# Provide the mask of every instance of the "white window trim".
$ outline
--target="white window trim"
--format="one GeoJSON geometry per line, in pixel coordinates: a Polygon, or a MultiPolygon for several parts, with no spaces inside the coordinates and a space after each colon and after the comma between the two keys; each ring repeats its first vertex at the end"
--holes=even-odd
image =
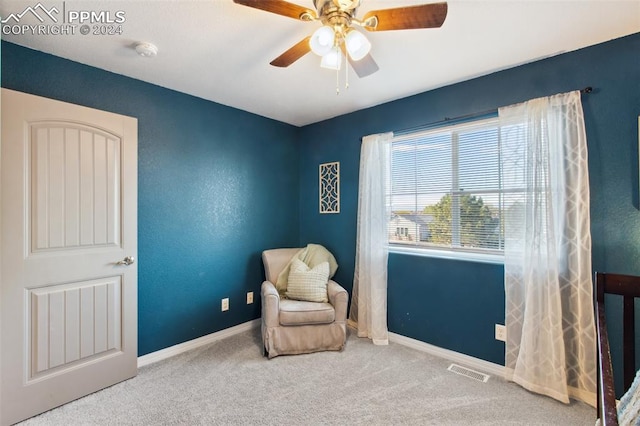
{"type": "Polygon", "coordinates": [[[482,253],[459,250],[436,249],[408,246],[405,247],[397,245],[389,244],[388,249],[390,253],[442,259],[465,261],[478,263],[497,264],[504,265],[504,254],[496,254],[482,253]]]}

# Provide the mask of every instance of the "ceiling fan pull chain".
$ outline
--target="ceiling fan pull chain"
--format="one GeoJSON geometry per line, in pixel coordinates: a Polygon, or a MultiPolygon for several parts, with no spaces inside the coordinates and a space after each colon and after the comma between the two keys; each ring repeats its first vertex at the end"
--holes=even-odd
{"type": "Polygon", "coordinates": [[[348,77],[349,75],[348,68],[349,68],[348,55],[345,59],[345,89],[348,90],[349,88],[349,81],[348,77]]]}
{"type": "Polygon", "coordinates": [[[336,71],[336,95],[338,95],[340,94],[339,85],[339,68],[337,68],[336,71]]]}

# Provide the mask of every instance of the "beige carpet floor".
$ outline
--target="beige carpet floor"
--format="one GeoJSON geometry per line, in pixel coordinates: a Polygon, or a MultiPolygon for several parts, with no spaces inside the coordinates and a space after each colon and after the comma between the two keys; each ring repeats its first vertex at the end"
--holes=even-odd
{"type": "Polygon", "coordinates": [[[350,333],[345,351],[279,357],[269,360],[261,356],[259,329],[253,329],[140,369],[137,377],[25,421],[24,426],[50,425],[353,425],[594,425],[596,411],[586,404],[575,402],[568,405],[529,392],[496,376],[484,383],[447,371],[450,362],[398,344],[380,347],[350,333]]]}

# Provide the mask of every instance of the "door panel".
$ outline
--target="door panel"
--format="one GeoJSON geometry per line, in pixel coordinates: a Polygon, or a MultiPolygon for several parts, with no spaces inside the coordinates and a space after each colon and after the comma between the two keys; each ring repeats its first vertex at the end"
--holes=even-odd
{"type": "Polygon", "coordinates": [[[32,365],[29,379],[40,378],[52,372],[59,372],[61,366],[68,368],[74,367],[78,361],[90,358],[93,360],[121,350],[122,346],[121,333],[121,276],[116,276],[91,281],[49,286],[30,291],[30,310],[27,314],[31,321],[30,330],[31,353],[32,365]]]}
{"type": "Polygon", "coordinates": [[[0,425],[14,423],[134,376],[137,370],[137,266],[119,262],[127,256],[137,257],[137,121],[132,118],[8,90],[2,89],[2,125],[0,181],[1,222],[0,231],[0,425]]]}
{"type": "Polygon", "coordinates": [[[81,247],[95,247],[103,245],[119,245],[121,231],[118,216],[120,212],[120,198],[121,140],[118,136],[63,122],[32,123],[31,157],[32,195],[32,252],[53,249],[81,247]]]}

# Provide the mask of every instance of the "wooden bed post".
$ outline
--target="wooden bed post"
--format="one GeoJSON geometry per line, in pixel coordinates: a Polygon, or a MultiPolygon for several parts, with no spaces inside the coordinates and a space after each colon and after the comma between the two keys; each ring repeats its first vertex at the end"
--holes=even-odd
{"type": "Polygon", "coordinates": [[[606,323],[604,299],[605,298],[606,274],[596,272],[595,276],[596,290],[596,310],[595,314],[597,335],[597,363],[598,367],[597,386],[597,414],[601,421],[601,426],[617,426],[618,424],[616,401],[610,352],[606,323]]]}
{"type": "Polygon", "coordinates": [[[636,375],[635,360],[635,345],[634,306],[635,298],[640,297],[640,277],[627,275],[602,273],[596,272],[595,277],[596,292],[595,290],[598,369],[597,384],[597,402],[598,416],[601,420],[603,426],[618,425],[617,409],[616,404],[614,383],[605,314],[605,293],[622,296],[623,300],[623,375],[625,391],[630,388],[636,375]]]}
{"type": "Polygon", "coordinates": [[[623,371],[624,375],[624,389],[630,389],[636,373],[635,362],[635,326],[634,303],[635,299],[634,296],[624,296],[623,309],[623,348],[624,358],[623,363],[624,367],[623,371]]]}

